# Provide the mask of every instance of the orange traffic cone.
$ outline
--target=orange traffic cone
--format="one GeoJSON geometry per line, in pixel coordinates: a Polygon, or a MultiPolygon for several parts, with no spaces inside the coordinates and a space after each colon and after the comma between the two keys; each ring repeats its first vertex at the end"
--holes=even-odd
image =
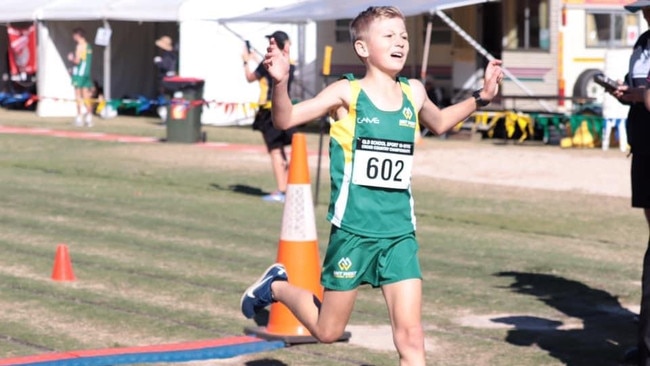
{"type": "MultiPolygon", "coordinates": [[[[294,133],[292,140],[292,146],[287,189],[284,206],[281,232],[276,262],[284,264],[291,284],[308,290],[321,300],[323,291],[320,281],[320,260],[308,165],[306,141],[305,135],[301,133],[294,133]]],[[[265,339],[282,340],[287,344],[308,343],[318,342],[285,305],[278,303],[273,303],[270,308],[269,321],[267,327],[245,328],[245,332],[265,339]]],[[[343,340],[349,339],[349,333],[345,333],[343,340]]]]}
{"type": "Polygon", "coordinates": [[[73,281],[76,279],[74,275],[67,245],[63,244],[59,244],[56,251],[54,264],[52,272],[52,279],[56,281],[73,281]]]}

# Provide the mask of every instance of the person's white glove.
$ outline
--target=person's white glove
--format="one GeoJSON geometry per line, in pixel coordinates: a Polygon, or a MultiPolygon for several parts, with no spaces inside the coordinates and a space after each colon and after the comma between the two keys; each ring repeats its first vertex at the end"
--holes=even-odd
{"type": "Polygon", "coordinates": [[[156,56],[155,58],[154,56],[154,60],[153,58],[154,63],[159,63],[163,60],[162,59],[160,56],[156,56]]]}

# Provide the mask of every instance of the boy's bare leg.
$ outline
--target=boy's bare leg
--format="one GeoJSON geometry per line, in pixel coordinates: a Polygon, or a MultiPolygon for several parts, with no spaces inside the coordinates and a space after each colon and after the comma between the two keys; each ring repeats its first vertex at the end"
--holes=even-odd
{"type": "Polygon", "coordinates": [[[645,217],[648,224],[649,229],[650,231],[650,208],[645,208],[644,211],[645,217]]]}
{"type": "Polygon", "coordinates": [[[424,334],[421,322],[422,290],[422,281],[419,279],[410,279],[382,286],[382,290],[387,304],[391,321],[393,334],[393,339],[400,358],[400,366],[425,366],[424,334]]]}
{"type": "Polygon", "coordinates": [[[315,338],[324,343],[329,343],[337,341],[344,332],[352,311],[358,290],[342,291],[324,291],[322,304],[319,304],[316,297],[309,291],[291,284],[285,281],[275,281],[272,285],[272,290],[274,299],[282,303],[289,308],[296,317],[310,332],[315,338]]]}

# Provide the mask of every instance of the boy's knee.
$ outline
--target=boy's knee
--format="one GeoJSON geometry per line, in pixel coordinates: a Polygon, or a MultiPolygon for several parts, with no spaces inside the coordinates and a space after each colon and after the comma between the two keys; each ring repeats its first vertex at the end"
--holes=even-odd
{"type": "Polygon", "coordinates": [[[329,343],[333,343],[341,339],[344,333],[344,329],[327,329],[325,330],[320,332],[316,336],[319,342],[328,344],[329,343]]]}
{"type": "Polygon", "coordinates": [[[419,350],[424,348],[424,332],[421,326],[413,326],[411,327],[407,327],[394,330],[394,339],[397,349],[415,349],[419,350]]]}

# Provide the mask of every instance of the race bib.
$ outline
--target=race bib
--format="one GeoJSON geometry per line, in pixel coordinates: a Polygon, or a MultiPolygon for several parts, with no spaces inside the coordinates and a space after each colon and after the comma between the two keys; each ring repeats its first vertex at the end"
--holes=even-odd
{"type": "Polygon", "coordinates": [[[356,142],[356,146],[353,171],[352,174],[352,182],[357,185],[394,189],[406,189],[410,186],[414,147],[412,142],[395,141],[382,139],[364,138],[359,138],[356,142]]]}

